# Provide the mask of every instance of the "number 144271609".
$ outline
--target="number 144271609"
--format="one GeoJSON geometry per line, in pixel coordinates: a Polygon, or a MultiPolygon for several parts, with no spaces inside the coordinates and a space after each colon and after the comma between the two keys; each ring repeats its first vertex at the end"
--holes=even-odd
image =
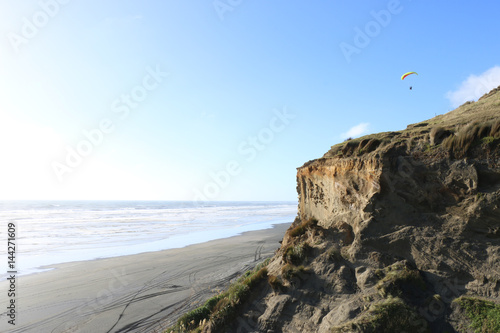
{"type": "Polygon", "coordinates": [[[8,226],[8,240],[7,244],[8,248],[8,266],[10,270],[14,270],[16,266],[16,260],[15,262],[16,256],[16,225],[13,223],[9,223],[8,226]]]}

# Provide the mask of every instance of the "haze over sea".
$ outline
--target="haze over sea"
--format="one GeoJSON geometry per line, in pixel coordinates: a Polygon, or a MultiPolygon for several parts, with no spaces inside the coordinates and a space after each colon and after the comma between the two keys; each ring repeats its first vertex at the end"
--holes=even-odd
{"type": "MultiPolygon", "coordinates": [[[[273,224],[293,222],[297,211],[297,202],[203,202],[199,203],[172,201],[0,201],[0,219],[5,222],[5,229],[8,222],[14,222],[16,226],[16,268],[19,275],[41,272],[43,266],[61,263],[119,256],[183,247],[189,245],[237,235],[243,232],[271,228],[273,224]]],[[[0,250],[4,267],[3,272],[7,272],[7,248],[3,246],[0,250]]],[[[7,230],[2,230],[2,235],[6,234],[7,230]]]]}

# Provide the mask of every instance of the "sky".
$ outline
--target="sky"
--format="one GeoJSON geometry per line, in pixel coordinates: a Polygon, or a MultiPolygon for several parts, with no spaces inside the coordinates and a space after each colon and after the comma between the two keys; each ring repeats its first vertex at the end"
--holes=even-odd
{"type": "Polygon", "coordinates": [[[499,2],[402,0],[366,1],[283,0],[127,1],[66,0],[0,1],[0,199],[89,200],[187,200],[296,201],[296,169],[309,160],[321,157],[331,146],[349,138],[377,132],[402,130],[408,125],[451,111],[466,101],[474,100],[500,84],[499,2]],[[401,75],[410,71],[418,72],[401,81],[401,75]]]}

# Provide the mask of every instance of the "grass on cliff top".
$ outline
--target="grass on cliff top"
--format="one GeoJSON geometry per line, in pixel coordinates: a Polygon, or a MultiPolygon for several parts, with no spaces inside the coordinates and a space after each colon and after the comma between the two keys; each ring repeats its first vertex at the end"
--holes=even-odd
{"type": "Polygon", "coordinates": [[[402,132],[382,132],[384,133],[379,133],[367,135],[360,138],[354,139],[349,139],[341,143],[332,146],[330,150],[323,157],[328,157],[357,156],[365,154],[373,151],[377,149],[385,146],[391,143],[392,139],[396,136],[402,132]]]}
{"type": "MultiPolygon", "coordinates": [[[[329,158],[359,156],[374,151],[378,151],[385,147],[405,143],[409,150],[425,150],[428,144],[435,146],[434,138],[437,133],[445,135],[442,139],[447,139],[442,148],[453,151],[457,155],[463,156],[468,148],[482,138],[489,137],[489,141],[499,140],[500,110],[500,86],[483,96],[476,102],[471,101],[464,104],[452,111],[419,123],[411,124],[405,129],[400,131],[371,134],[355,139],[349,139],[344,142],[334,145],[322,158],[329,158]],[[492,127],[489,136],[480,128],[492,127]]],[[[425,153],[439,153],[439,149],[433,152],[428,151],[425,153]]],[[[311,161],[303,166],[307,166],[311,161]]]]}
{"type": "Polygon", "coordinates": [[[267,265],[271,259],[268,259],[251,270],[246,272],[224,292],[213,297],[207,300],[204,305],[193,310],[187,313],[180,318],[174,326],[166,330],[165,333],[201,332],[202,328],[206,325],[210,325],[213,329],[217,330],[223,327],[233,319],[237,312],[238,307],[250,294],[253,289],[262,281],[267,277],[267,265]]]}
{"type": "Polygon", "coordinates": [[[494,303],[489,301],[482,300],[477,298],[463,296],[453,301],[459,304],[462,309],[464,309],[466,314],[471,322],[470,328],[474,329],[474,333],[496,333],[500,332],[500,305],[494,303]]]}

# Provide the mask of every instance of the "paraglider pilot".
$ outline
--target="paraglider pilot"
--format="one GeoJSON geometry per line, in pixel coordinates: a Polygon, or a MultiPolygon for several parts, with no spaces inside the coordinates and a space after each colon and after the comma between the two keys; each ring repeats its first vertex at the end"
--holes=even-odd
{"type": "MultiPolygon", "coordinates": [[[[403,74],[401,78],[401,80],[403,80],[408,76],[412,74],[418,75],[418,73],[414,72],[408,72],[404,74],[403,74]]],[[[410,86],[409,89],[412,90],[412,86],[410,86]]]]}

